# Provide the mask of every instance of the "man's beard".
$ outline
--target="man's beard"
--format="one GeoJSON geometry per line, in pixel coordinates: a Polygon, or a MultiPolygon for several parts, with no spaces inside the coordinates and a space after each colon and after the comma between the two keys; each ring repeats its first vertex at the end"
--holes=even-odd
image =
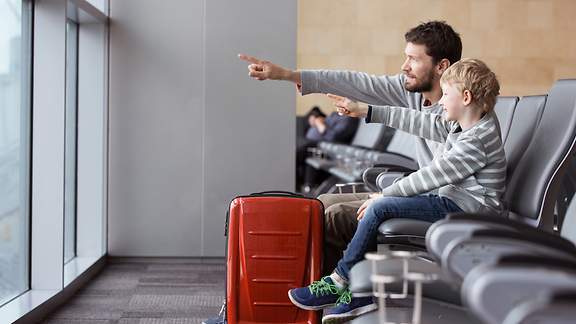
{"type": "MultiPolygon", "coordinates": [[[[412,86],[409,86],[406,82],[404,85],[405,89],[410,92],[417,92],[419,93],[431,91],[433,87],[434,74],[434,70],[430,70],[430,71],[425,79],[418,83],[412,86]]],[[[415,80],[418,82],[417,78],[415,80]]]]}

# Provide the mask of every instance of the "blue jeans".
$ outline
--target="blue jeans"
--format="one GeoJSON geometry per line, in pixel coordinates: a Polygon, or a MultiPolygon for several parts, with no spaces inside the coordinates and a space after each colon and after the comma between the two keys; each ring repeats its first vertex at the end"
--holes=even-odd
{"type": "Polygon", "coordinates": [[[367,251],[376,251],[379,225],[385,221],[394,218],[405,218],[433,222],[442,219],[449,213],[462,211],[457,205],[448,198],[430,194],[408,197],[383,197],[374,201],[366,210],[364,216],[359,223],[355,233],[335,271],[344,279],[349,280],[349,272],[353,265],[364,259],[367,251]]]}

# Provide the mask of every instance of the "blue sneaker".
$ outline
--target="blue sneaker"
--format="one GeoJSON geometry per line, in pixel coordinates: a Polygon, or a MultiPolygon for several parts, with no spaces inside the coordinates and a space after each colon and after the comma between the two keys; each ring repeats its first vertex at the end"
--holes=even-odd
{"type": "Polygon", "coordinates": [[[306,287],[291,289],[288,293],[289,298],[293,304],[302,309],[309,310],[318,310],[335,305],[343,293],[348,291],[348,289],[339,289],[328,275],[306,287]]]}
{"type": "Polygon", "coordinates": [[[325,314],[322,319],[322,324],[331,324],[347,322],[363,314],[376,310],[378,307],[374,302],[372,297],[360,297],[352,298],[351,293],[347,290],[338,301],[337,306],[325,311],[325,314]]]}

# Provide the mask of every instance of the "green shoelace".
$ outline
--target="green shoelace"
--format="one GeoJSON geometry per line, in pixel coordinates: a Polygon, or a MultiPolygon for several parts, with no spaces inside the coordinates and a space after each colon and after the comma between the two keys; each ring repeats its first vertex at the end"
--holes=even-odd
{"type": "Polygon", "coordinates": [[[344,304],[348,304],[351,302],[352,296],[350,290],[346,289],[345,290],[341,292],[341,294],[336,303],[338,305],[344,304]]]}
{"type": "Polygon", "coordinates": [[[336,303],[339,304],[350,304],[352,296],[350,291],[347,289],[339,289],[336,285],[327,283],[324,279],[312,283],[309,287],[310,292],[316,296],[322,296],[330,294],[338,294],[340,295],[336,303]]]}
{"type": "Polygon", "coordinates": [[[310,292],[316,296],[322,296],[330,294],[338,294],[340,293],[340,289],[333,284],[330,284],[324,280],[323,281],[324,278],[320,280],[312,283],[309,287],[310,292]]]}

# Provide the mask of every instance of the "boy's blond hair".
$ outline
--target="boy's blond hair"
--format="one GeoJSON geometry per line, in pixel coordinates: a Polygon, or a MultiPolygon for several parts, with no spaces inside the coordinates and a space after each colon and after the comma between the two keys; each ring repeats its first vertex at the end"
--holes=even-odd
{"type": "Polygon", "coordinates": [[[497,97],[499,94],[500,86],[496,76],[485,63],[477,59],[462,59],[449,67],[443,74],[440,80],[441,83],[453,85],[461,92],[469,90],[472,95],[472,102],[479,107],[486,113],[492,111],[496,102],[497,97]]]}

